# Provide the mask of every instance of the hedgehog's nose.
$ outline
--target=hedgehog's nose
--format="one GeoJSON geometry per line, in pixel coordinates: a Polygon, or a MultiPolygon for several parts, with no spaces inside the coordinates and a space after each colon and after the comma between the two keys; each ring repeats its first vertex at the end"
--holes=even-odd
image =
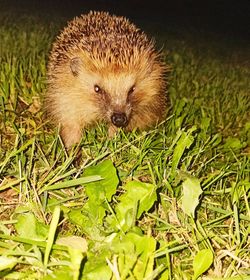
{"type": "Polygon", "coordinates": [[[111,116],[111,120],[114,125],[118,127],[125,127],[127,124],[127,117],[125,113],[116,112],[111,116]]]}

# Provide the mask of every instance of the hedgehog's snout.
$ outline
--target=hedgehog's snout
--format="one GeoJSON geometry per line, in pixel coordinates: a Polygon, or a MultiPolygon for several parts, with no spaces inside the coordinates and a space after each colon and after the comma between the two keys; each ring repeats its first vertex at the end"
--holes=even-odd
{"type": "Polygon", "coordinates": [[[125,127],[127,125],[128,121],[128,119],[125,113],[121,112],[114,112],[111,117],[111,120],[114,125],[118,127],[125,127]]]}

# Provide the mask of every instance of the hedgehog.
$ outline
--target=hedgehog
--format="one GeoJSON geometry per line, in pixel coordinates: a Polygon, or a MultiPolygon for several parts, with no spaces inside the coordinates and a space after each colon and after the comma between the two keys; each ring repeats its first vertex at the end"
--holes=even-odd
{"type": "Polygon", "coordinates": [[[57,37],[52,47],[49,58],[47,80],[47,91],[45,99],[45,105],[48,115],[60,128],[60,132],[64,145],[68,150],[80,142],[83,129],[101,122],[107,123],[109,135],[116,134],[119,128],[129,131],[136,129],[143,130],[150,128],[164,119],[167,106],[166,81],[166,73],[167,69],[162,52],[156,50],[154,39],[150,39],[142,30],[138,28],[125,17],[113,15],[107,12],[90,11],[88,14],[84,14],[71,20],[57,37]]]}

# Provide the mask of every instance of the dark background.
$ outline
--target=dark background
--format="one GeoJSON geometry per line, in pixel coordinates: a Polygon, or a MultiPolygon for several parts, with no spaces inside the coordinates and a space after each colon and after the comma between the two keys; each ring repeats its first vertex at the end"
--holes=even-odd
{"type": "Polygon", "coordinates": [[[10,11],[19,14],[37,14],[46,16],[52,20],[56,17],[64,17],[67,19],[85,12],[87,12],[91,9],[100,10],[107,10],[119,15],[124,15],[130,18],[134,21],[150,23],[156,27],[169,29],[173,28],[188,29],[203,32],[217,33],[223,37],[250,40],[250,0],[242,0],[238,1],[226,0],[209,1],[187,0],[155,0],[149,1],[133,0],[135,1],[127,0],[87,0],[78,1],[62,0],[47,1],[37,0],[0,0],[0,12],[10,11]]]}

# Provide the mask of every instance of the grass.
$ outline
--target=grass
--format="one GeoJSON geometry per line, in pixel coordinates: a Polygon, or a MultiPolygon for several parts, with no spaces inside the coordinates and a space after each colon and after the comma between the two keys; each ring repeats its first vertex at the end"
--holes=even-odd
{"type": "Polygon", "coordinates": [[[239,49],[231,55],[232,45],[226,49],[222,42],[213,43],[207,38],[195,46],[187,38],[184,42],[165,33],[159,40],[165,41],[166,62],[173,68],[169,78],[169,96],[172,104],[167,120],[149,132],[120,133],[113,139],[107,138],[107,129],[102,125],[84,132],[81,147],[84,160],[80,168],[73,167],[74,154],[69,155],[65,153],[57,130],[43,120],[41,107],[42,97],[45,91],[46,64],[49,50],[61,23],[50,24],[36,17],[23,17],[13,22],[7,14],[0,17],[0,120],[0,278],[7,279],[196,279],[249,279],[250,254],[249,250],[250,214],[249,200],[250,176],[250,110],[249,65],[242,62],[242,53],[239,49]]]}

